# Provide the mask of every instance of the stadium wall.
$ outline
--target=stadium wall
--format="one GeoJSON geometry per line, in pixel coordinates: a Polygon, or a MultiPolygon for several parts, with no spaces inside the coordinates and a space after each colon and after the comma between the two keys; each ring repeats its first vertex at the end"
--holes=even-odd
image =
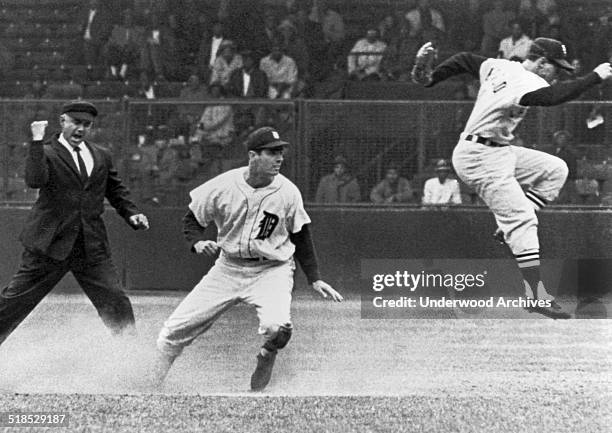
{"type": "MultiPolygon", "coordinates": [[[[493,274],[491,282],[496,294],[518,294],[515,289],[520,286],[520,276],[508,251],[492,239],[495,223],[491,214],[484,208],[427,209],[418,208],[357,206],[349,207],[330,207],[311,205],[308,210],[313,222],[313,230],[324,279],[347,293],[357,293],[361,284],[362,260],[372,259],[395,264],[397,260],[450,259],[458,263],[485,261],[493,274]]],[[[212,260],[190,253],[183,239],[181,218],[186,210],[182,208],[145,209],[152,225],[149,232],[134,232],[110,208],[105,214],[115,262],[125,287],[131,290],[190,290],[212,264],[212,260]]],[[[578,268],[587,269],[589,285],[608,292],[607,286],[612,280],[612,209],[553,209],[542,212],[540,219],[544,276],[561,291],[575,291],[578,268]],[[592,275],[598,272],[597,282],[592,275]]],[[[3,247],[0,253],[0,279],[4,286],[16,270],[22,250],[18,236],[28,211],[25,207],[0,208],[0,238],[3,247]]],[[[70,275],[58,286],[58,290],[72,290],[77,285],[70,275]]],[[[299,271],[297,285],[302,288],[306,282],[299,271]]]]}

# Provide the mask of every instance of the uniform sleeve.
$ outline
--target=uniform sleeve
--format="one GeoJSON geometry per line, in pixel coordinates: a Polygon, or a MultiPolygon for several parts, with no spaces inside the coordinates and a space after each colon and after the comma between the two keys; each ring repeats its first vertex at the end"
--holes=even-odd
{"type": "Polygon", "coordinates": [[[302,268],[307,278],[309,284],[321,279],[318,264],[314,243],[309,228],[310,224],[305,224],[300,231],[290,235],[290,239],[295,246],[295,252],[294,256],[302,268]]]}
{"type": "Polygon", "coordinates": [[[197,242],[202,241],[207,239],[205,232],[206,231],[206,227],[201,226],[195,217],[195,216],[190,209],[183,218],[183,233],[186,240],[191,250],[194,251],[193,247],[197,242]]]}
{"type": "Polygon", "coordinates": [[[582,93],[598,84],[602,81],[597,73],[593,72],[574,80],[558,82],[550,86],[538,89],[534,91],[524,94],[520,100],[520,105],[527,106],[551,106],[560,104],[574,99],[581,95],[582,93]]]}
{"type": "Polygon", "coordinates": [[[191,201],[189,207],[199,225],[206,228],[210,223],[214,221],[214,211],[215,189],[211,183],[205,183],[190,192],[191,201]]]}
{"type": "Polygon", "coordinates": [[[432,81],[425,87],[430,87],[453,76],[465,73],[468,73],[475,78],[479,78],[479,72],[481,64],[488,59],[485,57],[466,52],[462,52],[454,55],[449,58],[436,67],[432,73],[432,81]]]}
{"type": "Polygon", "coordinates": [[[294,191],[293,194],[294,197],[289,208],[289,213],[287,217],[287,223],[288,225],[287,230],[291,233],[297,233],[301,231],[303,226],[311,222],[310,218],[306,211],[304,207],[302,196],[297,187],[293,186],[294,191]]]}

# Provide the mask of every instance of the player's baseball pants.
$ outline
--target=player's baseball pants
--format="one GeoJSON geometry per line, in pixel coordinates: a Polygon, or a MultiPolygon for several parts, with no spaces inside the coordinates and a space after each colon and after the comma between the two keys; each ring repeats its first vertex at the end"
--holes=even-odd
{"type": "Polygon", "coordinates": [[[452,161],[458,176],[477,193],[493,213],[499,227],[503,231],[506,241],[514,255],[540,250],[537,231],[538,221],[535,211],[538,207],[524,194],[528,191],[534,196],[547,201],[552,201],[557,197],[567,177],[568,169],[564,161],[552,155],[532,149],[514,146],[494,147],[461,139],[454,150],[452,161]]]}
{"type": "Polygon", "coordinates": [[[178,306],[164,324],[158,336],[157,345],[159,350],[169,355],[176,356],[180,354],[185,346],[191,344],[196,337],[208,330],[219,316],[233,306],[241,302],[255,306],[259,321],[259,333],[270,339],[280,326],[291,326],[290,307],[292,297],[293,281],[295,266],[293,259],[285,262],[271,261],[251,262],[229,259],[222,254],[211,269],[178,306]]]}

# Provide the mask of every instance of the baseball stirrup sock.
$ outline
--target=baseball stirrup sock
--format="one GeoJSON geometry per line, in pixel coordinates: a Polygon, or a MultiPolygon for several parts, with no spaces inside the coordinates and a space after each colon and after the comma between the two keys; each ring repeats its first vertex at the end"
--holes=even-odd
{"type": "Polygon", "coordinates": [[[536,210],[540,210],[545,207],[548,203],[548,201],[537,194],[530,190],[526,190],[528,191],[525,191],[525,195],[532,203],[535,207],[536,210]]]}
{"type": "Polygon", "coordinates": [[[532,290],[532,294],[534,298],[537,298],[537,287],[540,280],[540,262],[539,251],[533,251],[514,255],[524,280],[526,281],[530,288],[536,288],[536,290],[532,290]]]}

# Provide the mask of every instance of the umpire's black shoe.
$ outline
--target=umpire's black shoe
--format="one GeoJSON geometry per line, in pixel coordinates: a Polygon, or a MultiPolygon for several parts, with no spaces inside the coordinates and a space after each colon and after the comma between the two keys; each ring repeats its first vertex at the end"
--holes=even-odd
{"type": "Polygon", "coordinates": [[[271,378],[273,368],[277,352],[270,352],[265,356],[261,354],[261,353],[257,355],[257,366],[251,377],[251,389],[254,391],[262,390],[267,386],[271,378]]]}
{"type": "Polygon", "coordinates": [[[553,300],[551,307],[542,307],[538,306],[530,307],[524,307],[527,312],[533,313],[537,313],[553,319],[571,319],[572,315],[562,310],[562,308],[553,300]]]}

